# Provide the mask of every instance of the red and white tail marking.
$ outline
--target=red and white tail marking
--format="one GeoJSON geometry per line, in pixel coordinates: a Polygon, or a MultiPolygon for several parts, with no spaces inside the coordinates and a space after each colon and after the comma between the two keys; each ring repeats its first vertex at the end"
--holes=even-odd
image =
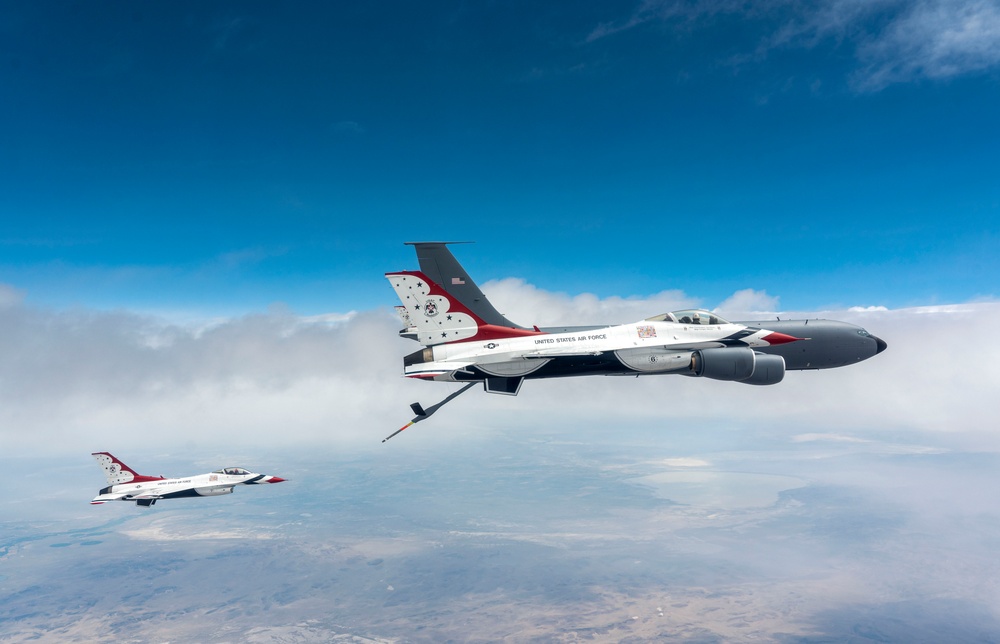
{"type": "Polygon", "coordinates": [[[162,477],[153,477],[141,475],[137,473],[114,456],[108,452],[98,452],[92,454],[101,466],[105,473],[109,485],[115,485],[123,483],[162,480],[162,477]]]}
{"type": "Polygon", "coordinates": [[[417,270],[385,274],[402,304],[400,315],[418,341],[426,346],[473,340],[485,340],[528,335],[539,335],[540,331],[504,327],[488,324],[472,312],[443,288],[417,270]]]}
{"type": "Polygon", "coordinates": [[[427,346],[470,339],[476,336],[481,325],[486,324],[438,285],[427,278],[422,272],[387,273],[386,276],[401,302],[419,342],[427,346]]]}

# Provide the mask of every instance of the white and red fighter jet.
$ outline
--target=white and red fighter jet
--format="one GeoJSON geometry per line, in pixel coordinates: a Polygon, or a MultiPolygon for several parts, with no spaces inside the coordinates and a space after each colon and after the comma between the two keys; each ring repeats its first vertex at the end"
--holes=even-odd
{"type": "Polygon", "coordinates": [[[157,500],[172,498],[214,496],[232,493],[236,485],[249,485],[284,482],[283,478],[255,473],[239,467],[227,467],[210,473],[180,478],[171,478],[144,476],[137,473],[109,452],[98,452],[92,454],[104,470],[109,485],[100,490],[99,494],[90,504],[102,504],[109,501],[132,501],[141,506],[152,506],[157,500]]]}
{"type": "Polygon", "coordinates": [[[447,242],[418,242],[415,246],[421,270],[392,272],[384,274],[403,305],[395,307],[405,325],[399,335],[419,342],[424,348],[404,357],[404,375],[410,378],[468,384],[439,403],[425,409],[417,403],[410,405],[417,416],[399,431],[428,417],[446,403],[479,381],[489,393],[516,395],[524,380],[585,375],[640,375],[673,374],[758,385],[779,384],[787,370],[827,369],[857,363],[884,351],[887,343],[854,325],[830,320],[778,320],[763,322],[730,322],[707,310],[674,311],[627,324],[552,328],[524,327],[513,323],[495,309],[446,246],[447,242]]]}

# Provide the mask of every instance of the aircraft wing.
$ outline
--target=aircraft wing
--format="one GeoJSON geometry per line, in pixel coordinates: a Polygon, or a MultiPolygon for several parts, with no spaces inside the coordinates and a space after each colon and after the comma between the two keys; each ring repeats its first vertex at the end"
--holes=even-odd
{"type": "Polygon", "coordinates": [[[525,359],[548,359],[560,357],[584,357],[600,355],[605,352],[600,350],[582,352],[578,351],[573,352],[569,351],[562,351],[555,349],[547,351],[537,351],[525,354],[521,357],[525,359]]]}
{"type": "MultiPolygon", "coordinates": [[[[570,351],[553,348],[551,349],[542,349],[523,354],[521,357],[525,359],[546,359],[566,357],[584,357],[597,356],[607,353],[613,353],[613,351],[600,350],[584,351],[570,351]]],[[[719,340],[707,340],[703,341],[676,343],[636,348],[647,351],[652,351],[656,350],[672,352],[679,351],[692,351],[700,349],[726,347],[726,343],[719,340]]]]}
{"type": "Polygon", "coordinates": [[[92,500],[90,504],[102,504],[111,501],[119,501],[124,500],[128,501],[149,500],[155,501],[164,497],[154,494],[145,494],[131,495],[125,491],[120,493],[104,494],[100,495],[92,500]]]}

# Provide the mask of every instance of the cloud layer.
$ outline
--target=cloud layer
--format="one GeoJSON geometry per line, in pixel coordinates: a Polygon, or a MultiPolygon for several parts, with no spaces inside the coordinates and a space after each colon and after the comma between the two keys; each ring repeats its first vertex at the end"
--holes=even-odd
{"type": "MultiPolygon", "coordinates": [[[[452,385],[415,382],[400,378],[402,357],[419,346],[395,336],[399,326],[388,309],[347,316],[300,318],[281,308],[201,326],[183,326],[136,313],[79,310],[55,311],[32,308],[10,297],[0,309],[0,435],[6,446],[33,452],[113,449],[130,445],[176,447],[192,444],[329,444],[371,447],[410,418],[409,402],[433,403],[454,390],[452,385]]],[[[533,424],[555,423],[579,426],[583,435],[614,425],[623,428],[696,420],[718,426],[732,425],[768,427],[792,436],[816,434],[863,439],[868,431],[891,429],[951,433],[987,450],[1000,447],[991,424],[993,394],[1000,385],[1000,347],[989,341],[1000,314],[998,302],[892,310],[853,310],[779,315],[836,318],[864,326],[887,341],[890,350],[860,365],[822,372],[793,372],[778,386],[765,388],[668,376],[633,379],[599,377],[529,382],[518,397],[490,396],[474,389],[420,429],[435,425],[450,438],[500,431],[529,431],[533,424]]],[[[677,290],[644,297],[604,299],[547,292],[518,280],[502,280],[483,287],[498,309],[520,323],[546,325],[627,322],[697,302],[677,290]]],[[[740,291],[721,304],[728,310],[775,305],[778,299],[755,291],[740,291]]]]}

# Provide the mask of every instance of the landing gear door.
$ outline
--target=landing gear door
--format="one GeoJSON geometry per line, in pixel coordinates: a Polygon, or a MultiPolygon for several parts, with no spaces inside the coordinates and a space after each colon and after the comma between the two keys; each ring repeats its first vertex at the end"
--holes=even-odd
{"type": "Polygon", "coordinates": [[[491,393],[516,396],[524,379],[523,377],[488,377],[485,381],[484,385],[486,392],[491,393]]]}

